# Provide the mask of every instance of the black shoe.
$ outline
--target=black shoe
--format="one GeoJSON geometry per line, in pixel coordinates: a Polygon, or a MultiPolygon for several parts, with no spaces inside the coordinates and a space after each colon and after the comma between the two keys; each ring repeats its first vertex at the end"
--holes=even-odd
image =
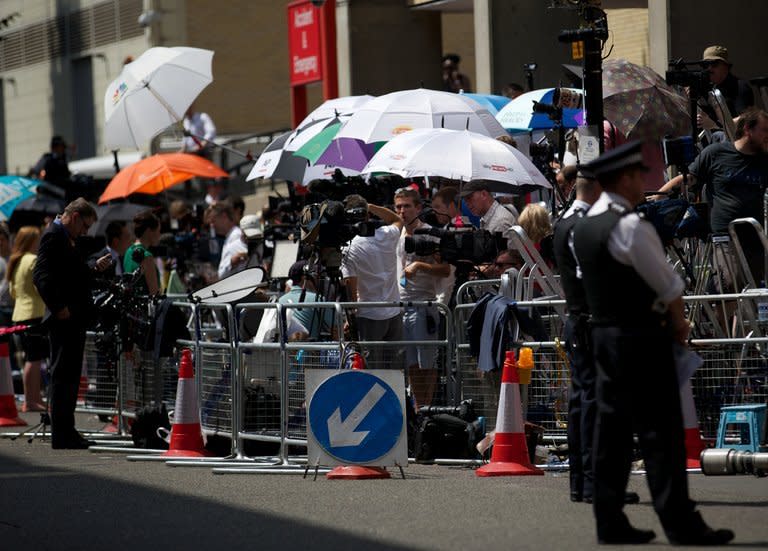
{"type": "MultiPolygon", "coordinates": [[[[584,499],[581,493],[572,492],[570,495],[570,500],[573,502],[579,503],[583,501],[584,501],[584,499]]],[[[591,502],[591,498],[590,496],[590,500],[591,502]]]]}
{"type": "MultiPolygon", "coordinates": [[[[635,504],[639,503],[639,496],[636,492],[626,491],[624,498],[624,504],[635,504]]],[[[584,502],[592,504],[593,500],[592,496],[585,496],[583,499],[584,502]]]]}
{"type": "Polygon", "coordinates": [[[52,437],[52,449],[88,449],[91,445],[95,445],[95,442],[84,438],[83,436],[76,432],[75,434],[68,436],[70,437],[60,438],[52,437]]]}
{"type": "Polygon", "coordinates": [[[723,545],[731,541],[734,537],[734,532],[728,529],[713,529],[705,523],[698,512],[694,512],[690,522],[684,528],[677,530],[667,530],[667,536],[670,543],[674,545],[709,546],[723,545]]]}
{"type": "Polygon", "coordinates": [[[646,544],[656,537],[654,530],[643,530],[634,528],[630,525],[620,530],[607,532],[602,534],[598,534],[598,544],[610,544],[623,545],[646,544]]]}

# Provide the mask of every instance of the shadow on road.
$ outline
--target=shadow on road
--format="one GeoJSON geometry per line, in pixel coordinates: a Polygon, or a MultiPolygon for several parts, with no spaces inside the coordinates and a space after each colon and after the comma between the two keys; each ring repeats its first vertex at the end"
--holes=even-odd
{"type": "MultiPolygon", "coordinates": [[[[232,506],[215,500],[186,496],[145,486],[60,468],[34,466],[0,453],[0,550],[94,550],[181,549],[186,550],[232,548],[326,550],[406,551],[414,548],[392,545],[346,532],[315,526],[302,519],[294,520],[232,506]]],[[[252,502],[256,508],[260,500],[280,499],[276,495],[258,495],[254,493],[252,502]]],[[[199,483],[206,484],[202,471],[199,483]]],[[[247,495],[248,487],[241,490],[247,495]]]]}

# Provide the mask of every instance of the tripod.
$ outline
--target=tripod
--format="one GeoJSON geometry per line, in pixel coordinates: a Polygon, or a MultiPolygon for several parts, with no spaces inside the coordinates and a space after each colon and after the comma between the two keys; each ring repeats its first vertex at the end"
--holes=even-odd
{"type": "Polygon", "coordinates": [[[38,435],[45,436],[46,434],[46,427],[51,425],[51,421],[49,413],[46,411],[41,413],[39,423],[25,430],[10,438],[14,442],[18,437],[29,434],[27,441],[30,445],[38,435]]]}

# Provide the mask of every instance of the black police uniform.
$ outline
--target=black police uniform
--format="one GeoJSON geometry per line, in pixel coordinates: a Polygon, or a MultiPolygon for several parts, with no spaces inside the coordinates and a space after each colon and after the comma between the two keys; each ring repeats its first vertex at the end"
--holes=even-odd
{"type": "Polygon", "coordinates": [[[574,226],[586,213],[588,206],[574,206],[555,224],[553,248],[561,283],[564,289],[568,312],[564,333],[571,374],[568,416],[568,439],[570,486],[571,499],[575,501],[591,500],[593,486],[592,447],[596,407],[595,398],[595,385],[596,373],[591,348],[586,297],[581,281],[577,276],[577,264],[569,243],[574,226]]]}
{"type": "Polygon", "coordinates": [[[694,504],[688,497],[683,425],[672,347],[672,338],[664,324],[664,318],[653,310],[656,294],[632,267],[620,263],[609,254],[608,243],[611,232],[628,211],[614,204],[611,209],[600,215],[584,218],[574,229],[574,245],[583,276],[583,281],[591,316],[594,357],[597,367],[597,411],[594,450],[594,506],[599,537],[630,525],[622,510],[632,460],[633,432],[637,433],[655,509],[666,529],[677,527],[693,512],[694,504]]]}
{"type": "MultiPolygon", "coordinates": [[[[597,369],[595,439],[593,444],[594,468],[593,500],[598,539],[602,543],[645,543],[655,536],[653,531],[634,529],[623,511],[625,491],[630,473],[633,447],[633,432],[637,434],[645,466],[654,508],[670,541],[677,544],[713,545],[727,543],[734,536],[730,530],[713,530],[704,523],[688,493],[683,426],[679,390],[673,352],[673,337],[666,324],[666,316],[657,312],[658,294],[633,266],[640,266],[639,254],[649,254],[642,267],[653,261],[654,247],[662,247],[658,238],[652,244],[644,240],[653,239],[653,231],[624,205],[621,197],[604,192],[587,215],[574,226],[574,245],[590,314],[594,360],[597,369]],[[609,246],[614,233],[623,245],[632,242],[623,263],[618,260],[609,246]],[[622,218],[633,216],[624,224],[622,218]]],[[[641,142],[630,142],[602,156],[584,167],[598,176],[642,164],[641,142]]],[[[658,269],[670,274],[668,266],[659,254],[658,269]]],[[[660,273],[659,286],[665,277],[660,273]]]]}

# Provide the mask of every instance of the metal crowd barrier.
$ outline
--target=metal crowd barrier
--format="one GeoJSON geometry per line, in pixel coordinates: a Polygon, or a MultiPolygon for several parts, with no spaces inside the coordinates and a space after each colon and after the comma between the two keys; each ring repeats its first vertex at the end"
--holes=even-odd
{"type": "MultiPolygon", "coordinates": [[[[345,347],[353,343],[345,332],[348,315],[361,307],[426,307],[439,313],[436,340],[419,341],[355,341],[367,357],[367,368],[404,368],[403,350],[418,346],[433,352],[436,360],[436,388],[430,405],[455,405],[464,399],[472,399],[478,414],[486,417],[489,431],[496,423],[499,377],[479,371],[469,349],[466,326],[475,303],[461,303],[468,288],[501,285],[502,280],[465,283],[459,293],[459,303],[452,312],[442,303],[305,303],[297,304],[257,303],[236,305],[176,304],[191,309],[194,333],[191,339],[177,344],[193,349],[198,386],[201,424],[205,434],[229,436],[232,443],[230,460],[243,460],[258,465],[293,467],[301,464],[307,437],[304,370],[309,368],[340,369],[345,347]],[[269,339],[246,340],[238,328],[248,315],[271,319],[274,326],[269,339]],[[311,310],[313,320],[328,320],[314,339],[287,331],[291,317],[311,310]]],[[[721,406],[765,402],[768,397],[768,337],[763,337],[765,321],[748,313],[760,310],[759,304],[768,298],[762,293],[685,297],[690,311],[710,312],[701,319],[717,318],[717,306],[724,301],[749,302],[753,306],[743,309],[738,332],[749,337],[724,338],[711,327],[705,338],[692,339],[691,346],[704,358],[704,365],[695,375],[692,382],[702,433],[709,439],[715,435],[721,406]]],[[[102,362],[95,346],[97,335],[90,333],[85,362],[90,382],[95,381],[95,392],[86,395],[85,410],[130,417],[141,407],[164,403],[172,410],[175,394],[178,358],[168,358],[157,364],[148,353],[136,350],[120,356],[115,382],[107,379],[114,376],[102,362]],[[103,405],[114,396],[117,407],[96,407],[97,395],[103,405]]],[[[515,345],[533,347],[535,365],[530,384],[522,387],[526,420],[544,427],[548,437],[561,438],[565,436],[569,379],[568,365],[562,342],[561,300],[536,300],[516,303],[536,311],[549,337],[546,341],[527,342],[524,335],[514,334],[515,345]]]]}

